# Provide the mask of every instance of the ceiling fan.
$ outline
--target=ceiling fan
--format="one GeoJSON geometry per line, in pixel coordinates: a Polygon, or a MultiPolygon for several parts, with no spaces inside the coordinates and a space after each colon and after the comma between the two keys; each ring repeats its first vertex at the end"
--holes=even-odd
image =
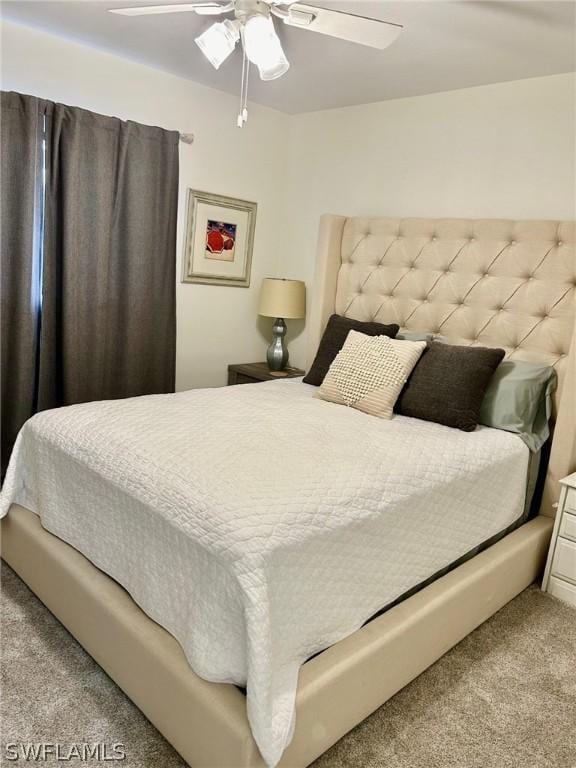
{"type": "Polygon", "coordinates": [[[330,10],[290,0],[230,0],[222,3],[215,0],[201,0],[191,3],[130,7],[109,9],[111,13],[129,16],[136,16],[192,12],[204,16],[233,15],[233,17],[214,23],[194,40],[205,56],[217,70],[232,53],[241,39],[244,54],[242,71],[241,104],[238,126],[242,127],[247,119],[247,91],[249,62],[257,67],[261,79],[265,81],[276,79],[285,74],[290,66],[275,29],[273,16],[281,20],[284,24],[379,49],[387,48],[398,36],[402,30],[401,25],[339,11],[330,10]]]}

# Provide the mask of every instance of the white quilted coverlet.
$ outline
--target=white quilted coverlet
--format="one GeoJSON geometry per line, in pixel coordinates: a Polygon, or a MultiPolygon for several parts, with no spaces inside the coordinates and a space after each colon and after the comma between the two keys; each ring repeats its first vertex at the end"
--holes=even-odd
{"type": "Polygon", "coordinates": [[[315,388],[292,380],[79,405],[40,413],[28,421],[19,435],[0,502],[1,514],[15,501],[40,514],[44,526],[87,556],[129,591],[139,605],[179,640],[194,671],[205,679],[246,685],[248,714],[254,736],[266,763],[277,764],[293,733],[295,696],[299,667],[306,658],[351,633],[382,606],[516,520],[523,510],[528,450],[518,436],[484,427],[471,434],[401,416],[387,421],[315,398],[315,388]]]}

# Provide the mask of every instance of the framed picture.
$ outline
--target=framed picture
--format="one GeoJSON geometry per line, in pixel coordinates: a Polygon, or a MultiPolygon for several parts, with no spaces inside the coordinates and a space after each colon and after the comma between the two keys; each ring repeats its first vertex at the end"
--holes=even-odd
{"type": "Polygon", "coordinates": [[[257,205],[256,203],[189,189],[187,200],[187,222],[184,248],[182,282],[246,287],[250,286],[250,275],[257,205]]]}

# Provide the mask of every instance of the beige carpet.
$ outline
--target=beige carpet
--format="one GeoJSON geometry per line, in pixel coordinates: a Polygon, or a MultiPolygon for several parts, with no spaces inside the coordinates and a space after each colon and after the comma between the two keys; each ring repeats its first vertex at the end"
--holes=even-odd
{"type": "MultiPolygon", "coordinates": [[[[576,611],[532,587],[513,601],[314,763],[315,768],[576,768],[576,611]]],[[[125,744],[126,760],[116,764],[133,768],[174,768],[185,765],[160,735],[24,585],[9,568],[2,566],[2,766],[25,764],[6,760],[5,743],[20,741],[73,743],[118,742],[125,744]]],[[[79,766],[78,760],[59,764],[79,766]]]]}

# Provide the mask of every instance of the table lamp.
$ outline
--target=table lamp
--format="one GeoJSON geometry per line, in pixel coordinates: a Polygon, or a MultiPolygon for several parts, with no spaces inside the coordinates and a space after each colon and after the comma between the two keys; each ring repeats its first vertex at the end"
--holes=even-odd
{"type": "Polygon", "coordinates": [[[285,319],[299,319],[305,317],[306,299],[305,283],[303,281],[278,278],[265,278],[262,283],[259,306],[259,315],[275,318],[273,329],[273,339],[267,351],[267,363],[271,371],[281,371],[286,367],[289,355],[285,342],[286,327],[285,319]]]}

